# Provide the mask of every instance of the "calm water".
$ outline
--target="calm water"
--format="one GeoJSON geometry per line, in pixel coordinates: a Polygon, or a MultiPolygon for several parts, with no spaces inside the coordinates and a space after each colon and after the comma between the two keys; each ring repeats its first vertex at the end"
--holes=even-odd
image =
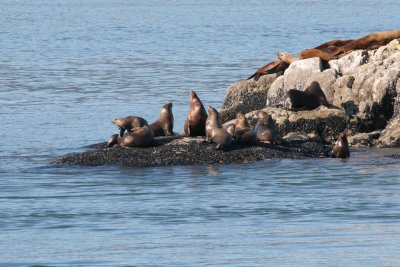
{"type": "Polygon", "coordinates": [[[294,53],[332,39],[358,37],[374,31],[399,28],[400,1],[254,1],[210,1],[173,1],[40,0],[34,1],[6,0],[0,2],[0,111],[2,123],[0,153],[0,266],[328,266],[400,266],[400,160],[381,157],[387,152],[365,151],[353,153],[351,160],[270,160],[250,164],[133,169],[114,167],[56,167],[49,164],[51,160],[66,153],[84,150],[85,145],[104,141],[117,130],[110,120],[117,116],[138,115],[152,121],[156,119],[163,104],[172,100],[176,130],[181,133],[188,108],[189,90],[195,89],[205,104],[220,108],[227,87],[235,81],[246,78],[278,52],[285,51],[294,53]]]}

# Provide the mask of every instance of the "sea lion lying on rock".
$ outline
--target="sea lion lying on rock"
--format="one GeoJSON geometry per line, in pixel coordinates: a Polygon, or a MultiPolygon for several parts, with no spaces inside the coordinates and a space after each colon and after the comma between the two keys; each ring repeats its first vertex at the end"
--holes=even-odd
{"type": "Polygon", "coordinates": [[[153,131],[155,137],[158,136],[170,136],[174,135],[173,129],[174,121],[174,117],[172,111],[172,103],[168,103],[168,104],[163,105],[160,115],[157,121],[156,121],[150,125],[150,126],[153,131]]]}
{"type": "Polygon", "coordinates": [[[345,133],[341,133],[338,138],[331,152],[331,157],[340,158],[349,158],[350,156],[349,145],[346,134],[345,133]]]}
{"type": "Polygon", "coordinates": [[[257,137],[260,142],[265,142],[271,144],[275,144],[276,142],[276,127],[275,123],[270,115],[269,115],[265,112],[262,111],[257,113],[258,121],[255,126],[255,130],[257,137]]]}
{"type": "Polygon", "coordinates": [[[208,108],[208,117],[206,123],[206,141],[208,142],[212,142],[217,144],[216,149],[222,148],[226,148],[230,146],[232,142],[232,135],[228,133],[228,131],[223,128],[222,129],[222,125],[218,111],[214,108],[210,106],[208,108]]]}
{"type": "Polygon", "coordinates": [[[347,54],[355,50],[360,49],[376,49],[382,46],[387,44],[394,39],[400,38],[400,30],[392,30],[394,31],[389,31],[375,32],[360,38],[347,43],[342,46],[336,53],[336,55],[342,56],[347,54]]]}
{"type": "Polygon", "coordinates": [[[119,141],[119,145],[127,147],[148,147],[153,143],[154,139],[154,135],[152,130],[148,124],[146,120],[140,117],[132,116],[121,118],[116,118],[112,120],[112,123],[116,125],[120,128],[119,141]],[[124,135],[124,131],[128,131],[128,135],[124,135]]]}
{"type": "Polygon", "coordinates": [[[205,130],[206,121],[208,116],[203,105],[201,101],[198,97],[195,91],[191,90],[190,101],[190,106],[184,126],[184,132],[185,134],[193,137],[194,136],[204,136],[206,135],[205,130]]]}
{"type": "Polygon", "coordinates": [[[334,107],[329,104],[324,93],[321,88],[318,82],[314,81],[304,91],[293,89],[289,90],[286,95],[284,103],[284,107],[288,109],[296,111],[301,110],[311,110],[316,108],[322,105],[329,107],[334,107]]]}
{"type": "Polygon", "coordinates": [[[254,74],[247,79],[248,80],[253,78],[257,81],[260,77],[267,74],[271,74],[280,72],[284,71],[289,67],[289,63],[287,61],[279,60],[277,61],[275,61],[269,62],[263,66],[258,69],[254,74]]]}

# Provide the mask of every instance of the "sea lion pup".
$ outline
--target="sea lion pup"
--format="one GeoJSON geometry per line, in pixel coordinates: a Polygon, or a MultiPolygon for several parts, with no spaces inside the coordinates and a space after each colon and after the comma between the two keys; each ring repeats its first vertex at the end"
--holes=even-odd
{"type": "Polygon", "coordinates": [[[289,63],[285,61],[281,60],[277,60],[279,61],[275,61],[269,62],[263,66],[258,69],[254,74],[247,79],[248,80],[252,78],[256,81],[262,76],[267,74],[271,74],[280,72],[284,71],[289,67],[289,63]]]}
{"type": "Polygon", "coordinates": [[[385,45],[394,39],[400,38],[400,30],[392,30],[394,31],[389,31],[375,32],[360,38],[352,41],[342,46],[336,54],[341,56],[349,53],[352,51],[359,49],[376,49],[380,47],[381,46],[385,45]]]}
{"type": "Polygon", "coordinates": [[[350,156],[349,146],[346,134],[345,133],[341,133],[338,138],[331,152],[331,157],[340,158],[349,158],[350,156]]]}
{"type": "Polygon", "coordinates": [[[286,97],[284,102],[284,106],[288,109],[296,111],[301,110],[311,110],[316,108],[322,105],[329,107],[333,107],[327,100],[324,93],[321,88],[318,82],[314,81],[304,91],[299,90],[295,89],[292,89],[287,92],[286,97]]]}
{"type": "Polygon", "coordinates": [[[209,115],[206,122],[206,141],[215,143],[217,144],[216,149],[225,148],[226,148],[231,145],[232,141],[232,135],[228,133],[228,131],[222,128],[222,126],[219,114],[217,110],[210,106],[208,108],[208,113],[209,115]]]}
{"type": "Polygon", "coordinates": [[[236,142],[248,145],[254,145],[258,143],[257,135],[256,134],[254,130],[250,129],[250,126],[244,114],[242,113],[238,113],[236,117],[234,131],[234,137],[236,142]]]}
{"type": "Polygon", "coordinates": [[[198,97],[195,91],[191,90],[190,101],[190,106],[186,121],[185,120],[184,128],[184,132],[185,134],[193,137],[194,136],[204,136],[206,135],[205,130],[206,121],[208,116],[204,107],[201,101],[198,97]]]}
{"type": "Polygon", "coordinates": [[[107,147],[113,147],[113,146],[118,144],[119,142],[119,136],[118,134],[115,134],[111,135],[107,143],[107,147]]]}
{"type": "Polygon", "coordinates": [[[259,142],[265,142],[271,144],[275,144],[276,142],[276,126],[271,116],[264,112],[260,112],[256,114],[259,119],[255,126],[255,131],[259,142]]]}
{"type": "Polygon", "coordinates": [[[152,144],[154,140],[154,135],[152,130],[148,124],[146,120],[140,117],[133,116],[129,116],[124,118],[116,118],[112,120],[112,123],[116,125],[120,128],[119,141],[119,145],[127,147],[146,147],[152,144]],[[125,129],[129,134],[124,136],[125,129]]]}
{"type": "Polygon", "coordinates": [[[155,137],[158,136],[170,136],[174,135],[173,129],[174,119],[172,111],[172,103],[167,103],[169,104],[164,104],[161,110],[160,116],[159,116],[158,120],[151,124],[150,126],[153,131],[155,137]]]}

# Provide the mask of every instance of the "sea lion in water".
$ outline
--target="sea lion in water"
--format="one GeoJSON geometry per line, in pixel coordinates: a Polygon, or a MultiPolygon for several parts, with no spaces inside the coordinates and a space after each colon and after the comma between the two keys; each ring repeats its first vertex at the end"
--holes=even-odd
{"type": "Polygon", "coordinates": [[[257,137],[260,142],[264,142],[272,144],[276,144],[276,126],[271,116],[264,112],[262,112],[257,114],[259,118],[259,119],[255,126],[255,131],[257,135],[257,137]]]}
{"type": "Polygon", "coordinates": [[[118,144],[119,142],[119,136],[118,134],[115,134],[111,135],[107,143],[107,147],[113,147],[113,146],[118,144]]]}
{"type": "Polygon", "coordinates": [[[174,119],[172,111],[172,103],[168,103],[168,104],[163,105],[160,115],[157,121],[151,124],[150,126],[153,131],[155,137],[158,136],[169,136],[174,135],[173,128],[174,123],[174,119]]]}
{"type": "Polygon", "coordinates": [[[336,55],[341,55],[339,56],[345,55],[351,52],[352,51],[359,49],[376,49],[380,47],[381,46],[385,45],[394,39],[400,38],[400,30],[392,30],[394,31],[389,31],[375,32],[360,38],[347,43],[340,48],[339,51],[337,51],[336,55]]]}
{"type": "Polygon", "coordinates": [[[277,60],[279,61],[275,61],[269,62],[263,66],[258,69],[254,74],[247,79],[248,80],[252,78],[257,81],[260,77],[267,74],[271,74],[280,72],[284,71],[289,67],[289,63],[285,61],[281,60],[277,60]]]}
{"type": "Polygon", "coordinates": [[[145,119],[135,116],[129,116],[122,118],[116,118],[112,120],[112,123],[116,125],[120,128],[120,132],[119,137],[120,137],[119,142],[121,146],[130,147],[146,147],[152,144],[154,140],[154,135],[152,130],[145,119]],[[125,129],[129,134],[124,136],[125,129]]]}
{"type": "Polygon", "coordinates": [[[346,134],[345,133],[341,133],[338,138],[331,152],[331,157],[340,158],[349,158],[350,156],[349,146],[346,134]]]}
{"type": "Polygon", "coordinates": [[[328,102],[323,91],[322,90],[318,82],[314,81],[304,91],[299,90],[295,89],[292,89],[287,92],[286,97],[284,102],[284,106],[288,109],[297,111],[298,110],[311,110],[323,105],[329,107],[333,107],[328,102]]]}
{"type": "Polygon", "coordinates": [[[204,136],[206,135],[205,130],[206,121],[208,116],[203,105],[201,101],[198,97],[195,91],[191,90],[190,101],[190,106],[186,121],[185,120],[184,128],[184,132],[186,135],[195,136],[204,136]]]}
{"type": "Polygon", "coordinates": [[[254,130],[250,129],[250,126],[244,114],[242,113],[238,113],[236,117],[234,131],[234,137],[236,141],[236,142],[248,145],[254,145],[258,143],[257,135],[256,134],[254,130]]]}
{"type": "Polygon", "coordinates": [[[228,131],[223,128],[221,122],[219,114],[217,110],[210,106],[208,108],[208,115],[209,113],[206,123],[206,141],[215,143],[217,144],[216,149],[223,148],[225,148],[231,145],[232,141],[232,135],[228,133],[228,131]]]}

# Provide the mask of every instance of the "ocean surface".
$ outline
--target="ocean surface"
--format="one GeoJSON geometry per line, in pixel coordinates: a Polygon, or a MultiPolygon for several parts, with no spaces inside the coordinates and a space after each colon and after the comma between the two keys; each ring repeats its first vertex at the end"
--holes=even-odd
{"type": "Polygon", "coordinates": [[[162,105],[172,101],[175,120],[175,132],[182,132],[188,108],[190,90],[195,89],[205,105],[220,109],[227,87],[234,82],[249,77],[259,67],[282,51],[295,53],[333,39],[357,38],[375,31],[399,28],[400,1],[345,0],[329,1],[304,0],[238,1],[150,0],[143,1],[75,0],[2,0],[0,4],[0,151],[0,266],[324,266],[400,266],[400,161],[383,156],[390,151],[365,150],[353,152],[349,160],[323,159],[299,160],[276,159],[246,164],[150,168],[136,169],[111,166],[99,167],[62,167],[49,164],[52,160],[67,153],[84,151],[87,145],[102,142],[118,130],[111,122],[112,118],[130,115],[142,116],[151,122],[157,119],[162,105]]]}

